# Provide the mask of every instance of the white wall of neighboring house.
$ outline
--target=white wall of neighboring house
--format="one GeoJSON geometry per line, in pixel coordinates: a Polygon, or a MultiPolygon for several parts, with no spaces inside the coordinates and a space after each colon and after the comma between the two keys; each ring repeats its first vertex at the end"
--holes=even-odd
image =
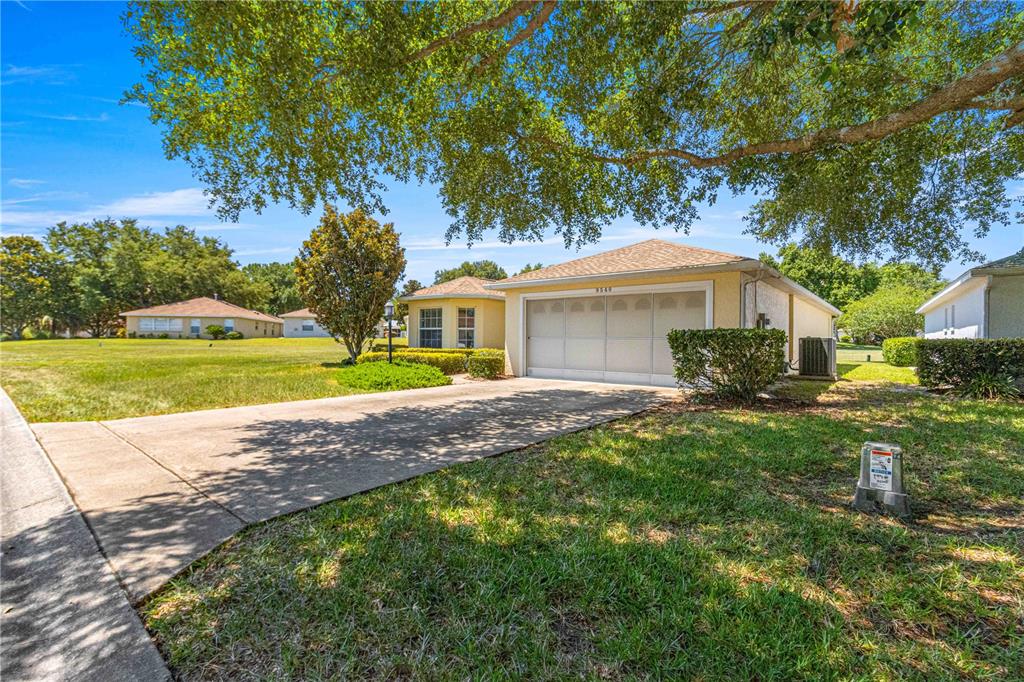
{"type": "Polygon", "coordinates": [[[976,277],[959,286],[955,292],[932,309],[925,312],[925,338],[982,338],[985,333],[985,293],[986,277],[976,277]]]}
{"type": "Polygon", "coordinates": [[[284,336],[287,338],[299,338],[328,337],[332,336],[327,331],[318,324],[314,318],[289,318],[284,318],[284,336]]]}

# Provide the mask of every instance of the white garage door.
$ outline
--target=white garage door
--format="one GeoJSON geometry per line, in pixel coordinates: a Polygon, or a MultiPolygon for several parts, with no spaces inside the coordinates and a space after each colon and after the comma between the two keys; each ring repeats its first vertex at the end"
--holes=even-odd
{"type": "Polygon", "coordinates": [[[706,328],[708,324],[708,292],[702,290],[654,291],[632,293],[527,299],[525,305],[527,376],[675,386],[672,362],[666,335],[672,329],[706,328]]]}

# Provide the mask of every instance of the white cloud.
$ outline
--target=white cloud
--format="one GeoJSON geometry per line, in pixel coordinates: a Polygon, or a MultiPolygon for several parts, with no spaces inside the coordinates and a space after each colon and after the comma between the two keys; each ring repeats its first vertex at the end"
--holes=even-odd
{"type": "Polygon", "coordinates": [[[51,85],[61,85],[73,79],[73,75],[67,66],[57,64],[33,66],[21,66],[9,63],[0,73],[3,85],[12,85],[18,83],[27,83],[44,82],[51,85]]]}
{"type": "Polygon", "coordinates": [[[11,178],[8,184],[18,188],[30,188],[37,185],[45,184],[45,181],[36,179],[20,178],[11,178]]]}
{"type": "Polygon", "coordinates": [[[297,253],[297,249],[293,247],[276,247],[272,248],[247,250],[241,250],[234,253],[235,256],[256,256],[282,254],[293,254],[297,253]]]}
{"type": "Polygon", "coordinates": [[[91,212],[100,214],[140,218],[141,217],[188,216],[206,215],[210,214],[209,201],[200,188],[187,188],[165,192],[155,192],[125,198],[93,208],[91,212]]]}
{"type": "Polygon", "coordinates": [[[37,118],[41,118],[49,120],[76,122],[106,122],[110,120],[110,116],[105,112],[95,117],[70,114],[66,115],[37,115],[37,118]]]}

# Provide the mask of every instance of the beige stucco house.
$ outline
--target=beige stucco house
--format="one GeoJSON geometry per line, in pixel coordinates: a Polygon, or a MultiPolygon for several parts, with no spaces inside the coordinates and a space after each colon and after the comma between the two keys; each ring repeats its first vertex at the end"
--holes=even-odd
{"type": "Polygon", "coordinates": [[[840,310],[756,259],[654,239],[481,285],[485,291],[504,295],[504,342],[508,372],[515,375],[675,386],[666,332],[676,328],[765,327],[782,329],[788,334],[788,361],[797,363],[799,337],[833,337],[833,322],[840,310]]]}
{"type": "Polygon", "coordinates": [[[503,291],[489,291],[484,287],[492,281],[474,277],[465,276],[450,281],[421,289],[398,300],[408,303],[408,335],[410,347],[457,348],[502,348],[505,344],[506,315],[504,303],[505,295],[503,291]]]}
{"type": "Polygon", "coordinates": [[[214,298],[202,297],[183,301],[120,313],[125,319],[128,335],[142,337],[151,336],[158,337],[166,333],[169,338],[210,338],[205,329],[211,325],[220,325],[227,331],[238,331],[246,338],[282,337],[284,324],[282,319],[262,312],[251,310],[214,298]]]}
{"type": "Polygon", "coordinates": [[[929,338],[1024,338],[1024,248],[1016,254],[970,269],[918,308],[917,313],[924,315],[924,337],[929,338]]]}
{"type": "Polygon", "coordinates": [[[331,337],[330,333],[319,325],[314,314],[308,308],[304,308],[279,315],[284,323],[284,336],[290,338],[331,337]]]}

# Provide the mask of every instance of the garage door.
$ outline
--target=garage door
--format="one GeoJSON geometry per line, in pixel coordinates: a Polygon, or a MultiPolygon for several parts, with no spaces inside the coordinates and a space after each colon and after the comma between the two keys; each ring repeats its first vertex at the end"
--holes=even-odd
{"type": "Polygon", "coordinates": [[[672,363],[666,336],[670,329],[707,328],[708,303],[706,290],[690,291],[656,291],[607,295],[528,299],[525,306],[527,376],[675,386],[672,363]]]}

